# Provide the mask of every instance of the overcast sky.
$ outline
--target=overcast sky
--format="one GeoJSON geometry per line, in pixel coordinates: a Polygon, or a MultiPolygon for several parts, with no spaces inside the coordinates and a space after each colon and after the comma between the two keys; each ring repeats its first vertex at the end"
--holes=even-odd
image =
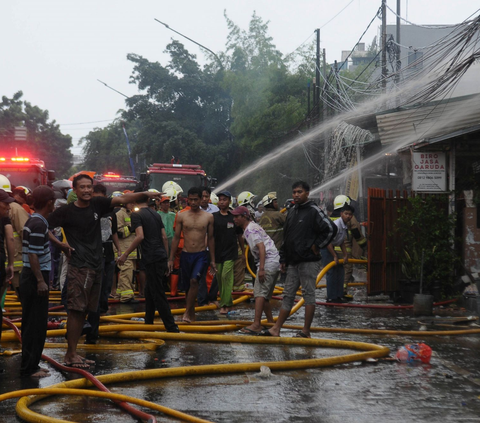
{"type": "MultiPolygon", "coordinates": [[[[23,91],[25,100],[50,112],[50,118],[61,124],[62,132],[72,136],[74,145],[93,128],[105,126],[117,116],[117,111],[124,107],[124,97],[100,84],[97,78],[127,95],[137,94],[136,86],[128,83],[133,66],[126,58],[127,53],[135,53],[165,65],[169,58],[163,52],[172,37],[179,39],[204,64],[204,57],[199,47],[179,37],[154,20],[158,19],[216,52],[224,50],[228,30],[223,14],[225,9],[230,19],[244,29],[248,29],[248,24],[254,11],[269,23],[270,33],[278,49],[286,55],[310,38],[316,28],[321,28],[321,47],[326,49],[328,63],[341,59],[341,50],[351,50],[381,5],[381,0],[203,0],[168,1],[164,0],[84,0],[80,1],[58,0],[2,0],[0,4],[0,45],[2,61],[0,69],[0,94],[10,97],[19,90],[23,91]]],[[[402,16],[416,24],[451,24],[461,22],[479,8],[478,2],[471,0],[401,0],[402,16]]],[[[378,18],[362,40],[368,45],[377,34],[380,23],[378,18]]],[[[387,12],[387,23],[395,24],[395,14],[387,12]]],[[[388,0],[387,5],[396,10],[396,0],[388,0]]],[[[75,148],[73,153],[78,154],[81,149],[75,148]]]]}

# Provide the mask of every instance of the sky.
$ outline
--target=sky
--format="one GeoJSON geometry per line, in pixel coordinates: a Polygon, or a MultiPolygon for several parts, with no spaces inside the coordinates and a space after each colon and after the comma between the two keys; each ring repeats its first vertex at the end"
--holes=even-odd
{"type": "MultiPolygon", "coordinates": [[[[154,20],[159,20],[216,52],[223,51],[228,33],[224,12],[241,28],[246,30],[254,10],[264,21],[269,21],[269,32],[278,50],[287,55],[306,42],[310,42],[314,37],[314,29],[321,28],[321,47],[326,49],[327,62],[340,61],[341,51],[353,48],[381,5],[381,0],[208,0],[184,0],[175,2],[162,0],[84,0],[80,1],[60,0],[15,0],[0,2],[0,52],[2,59],[0,70],[0,95],[10,97],[20,89],[24,94],[23,99],[49,112],[50,119],[61,125],[62,133],[72,135],[75,154],[81,154],[81,147],[76,146],[80,138],[95,128],[104,127],[118,116],[118,111],[125,107],[124,97],[101,84],[100,80],[128,96],[138,93],[135,85],[128,83],[133,66],[126,58],[128,53],[135,53],[166,66],[169,57],[163,51],[172,38],[179,39],[203,64],[207,60],[200,48],[169,30],[154,20]]],[[[471,0],[401,0],[401,16],[414,24],[454,24],[464,20],[478,10],[479,4],[471,0]]],[[[377,18],[361,41],[369,45],[377,34],[381,21],[377,18]]],[[[387,24],[394,24],[396,19],[394,13],[387,11],[387,24]]],[[[388,6],[396,11],[396,0],[387,0],[388,6]]]]}

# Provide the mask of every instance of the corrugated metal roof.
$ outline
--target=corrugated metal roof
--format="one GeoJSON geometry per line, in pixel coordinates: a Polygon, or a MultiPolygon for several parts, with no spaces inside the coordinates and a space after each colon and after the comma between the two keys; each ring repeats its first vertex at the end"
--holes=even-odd
{"type": "Polygon", "coordinates": [[[379,114],[376,117],[380,140],[383,145],[390,145],[397,143],[401,147],[443,135],[451,133],[480,124],[480,95],[475,95],[471,96],[461,97],[430,103],[427,105],[419,107],[412,107],[407,109],[379,114]]]}

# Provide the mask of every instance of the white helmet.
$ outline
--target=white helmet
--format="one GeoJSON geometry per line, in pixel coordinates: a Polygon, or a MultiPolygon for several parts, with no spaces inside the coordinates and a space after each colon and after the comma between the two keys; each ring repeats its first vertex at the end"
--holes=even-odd
{"type": "Polygon", "coordinates": [[[255,198],[254,194],[248,191],[242,191],[238,196],[238,205],[241,206],[245,206],[249,205],[254,208],[255,206],[253,202],[253,198],[255,198]]]}
{"type": "Polygon", "coordinates": [[[210,196],[211,203],[214,205],[217,205],[218,203],[218,196],[214,193],[212,192],[210,196]]]}
{"type": "Polygon", "coordinates": [[[8,178],[3,175],[0,174],[0,188],[9,193],[12,193],[11,186],[11,184],[8,178]]]}
{"type": "Polygon", "coordinates": [[[30,188],[29,188],[25,186],[20,185],[15,188],[20,188],[24,190],[22,191],[24,191],[26,195],[31,194],[31,192],[30,188]]]}
{"type": "Polygon", "coordinates": [[[147,192],[158,193],[160,193],[157,189],[153,188],[149,188],[147,192]]]}
{"type": "Polygon", "coordinates": [[[264,196],[260,204],[261,204],[265,207],[271,204],[276,200],[277,200],[276,192],[271,192],[264,196]]]}
{"type": "Polygon", "coordinates": [[[172,187],[168,187],[167,189],[163,189],[162,187],[162,191],[164,191],[165,196],[168,197],[169,197],[171,203],[172,202],[176,200],[177,200],[178,194],[176,190],[172,187]]]}
{"type": "Polygon", "coordinates": [[[341,209],[345,204],[350,205],[351,201],[351,200],[348,196],[344,195],[339,195],[335,197],[334,202],[334,210],[341,209]]]}
{"type": "Polygon", "coordinates": [[[166,193],[166,192],[168,188],[173,188],[176,192],[176,196],[183,193],[183,189],[181,188],[179,184],[173,181],[168,181],[164,183],[162,187],[162,192],[166,193]]]}

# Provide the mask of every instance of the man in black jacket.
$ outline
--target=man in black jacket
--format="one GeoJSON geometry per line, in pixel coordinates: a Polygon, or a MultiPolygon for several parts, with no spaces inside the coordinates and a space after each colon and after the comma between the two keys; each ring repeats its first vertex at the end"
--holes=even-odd
{"type": "Polygon", "coordinates": [[[295,206],[289,210],[284,228],[284,242],[280,250],[280,260],[282,273],[286,268],[287,275],[285,284],[283,301],[276,324],[269,330],[261,331],[260,336],[279,336],[281,328],[289,315],[294,303],[296,292],[301,284],[303,297],[305,301],[305,320],[303,329],[297,333],[297,337],[310,338],[310,327],[313,320],[315,309],[315,300],[316,278],[320,269],[320,249],[326,247],[335,237],[337,229],[335,225],[314,202],[308,200],[310,188],[306,182],[300,181],[294,183],[292,187],[295,206]]]}

